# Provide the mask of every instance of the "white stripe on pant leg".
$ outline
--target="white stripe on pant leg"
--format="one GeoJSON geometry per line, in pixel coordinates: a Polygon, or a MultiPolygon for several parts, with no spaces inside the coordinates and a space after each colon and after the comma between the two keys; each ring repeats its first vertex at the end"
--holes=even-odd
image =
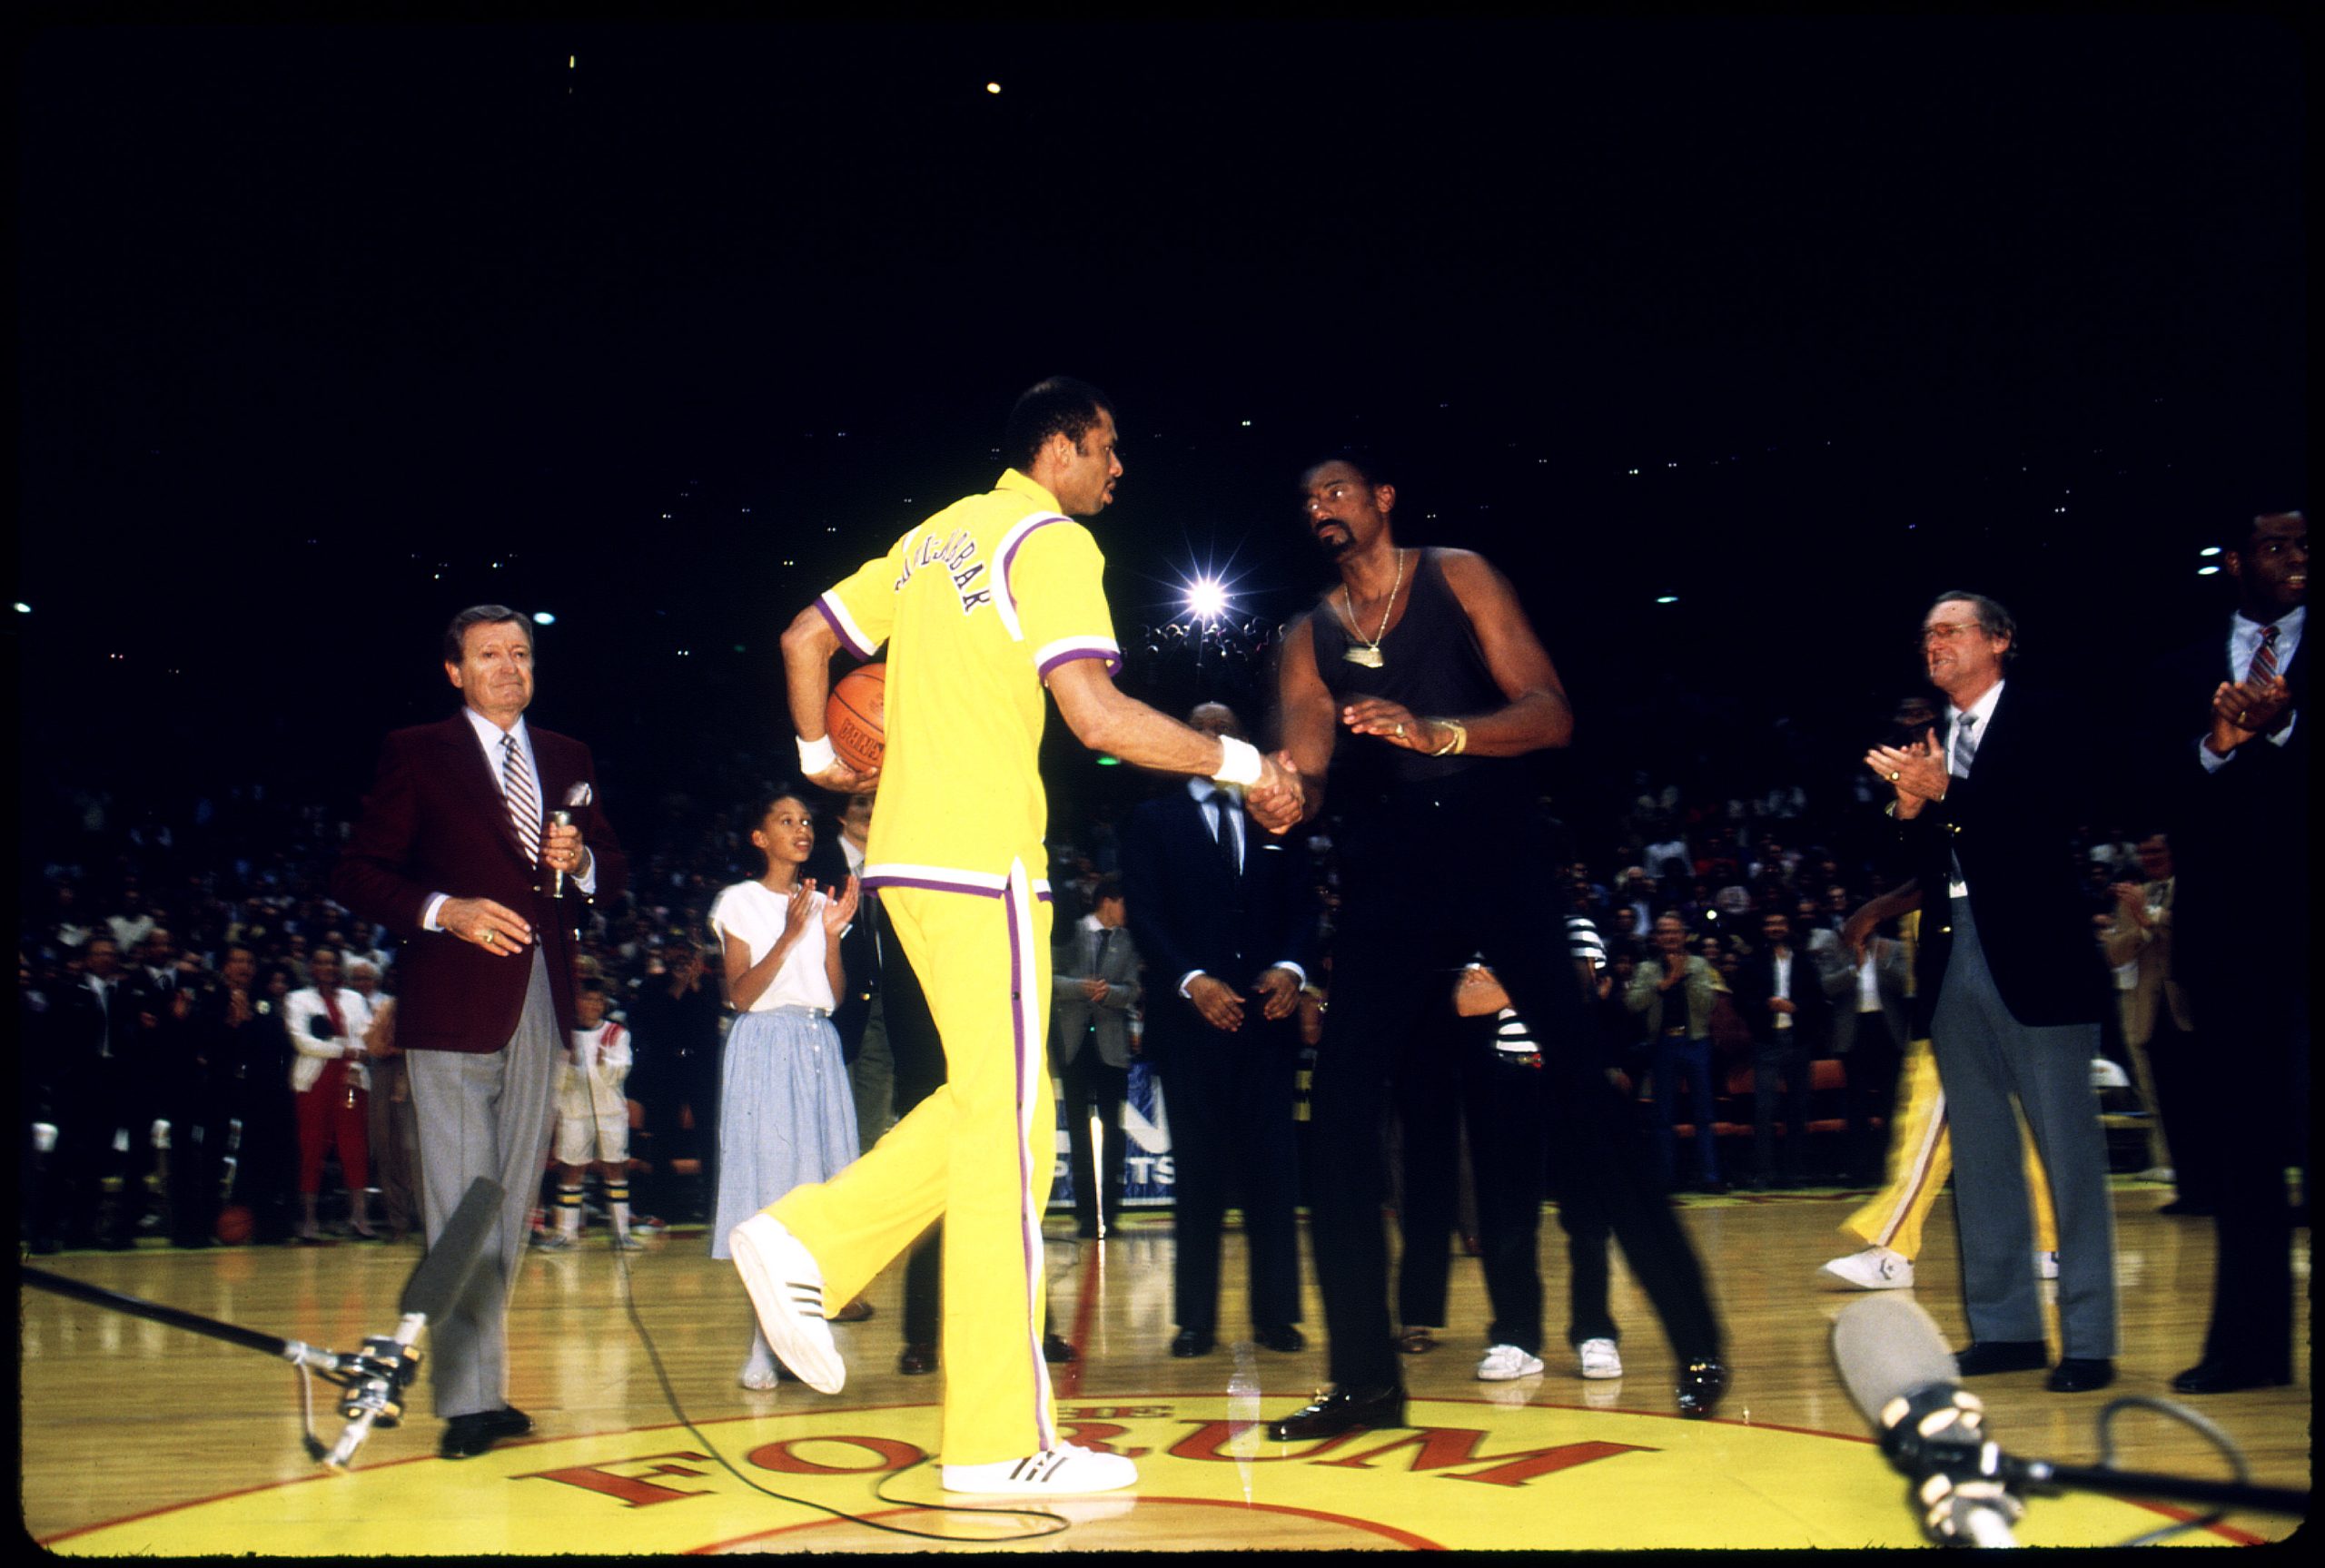
{"type": "Polygon", "coordinates": [[[1020,1168],[1021,1250],[1030,1357],[1034,1374],[1037,1447],[1045,1451],[1056,1446],[1050,1382],[1041,1336],[1031,1330],[1042,1306],[1043,1260],[1042,1217],[1033,1202],[1032,1138],[1041,1111],[1054,1120],[1044,1057],[1046,1043],[1041,1032],[1032,886],[1023,861],[1013,860],[1003,904],[1010,927],[1016,1098],[1019,1109],[1017,1147],[1020,1168]]]}
{"type": "Polygon", "coordinates": [[[1874,1244],[1889,1247],[1911,1212],[1925,1185],[1932,1179],[1931,1170],[1939,1140],[1944,1136],[1947,1126],[1946,1106],[1943,1090],[1936,1091],[1933,1109],[1909,1169],[1914,1172],[1912,1179],[1903,1184],[1896,1205],[1888,1216],[1874,1244]]]}

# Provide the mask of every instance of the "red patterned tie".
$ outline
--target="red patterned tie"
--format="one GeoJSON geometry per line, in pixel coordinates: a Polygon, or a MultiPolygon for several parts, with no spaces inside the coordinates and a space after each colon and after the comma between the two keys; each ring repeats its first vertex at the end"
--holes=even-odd
{"type": "Polygon", "coordinates": [[[2248,684],[2255,684],[2275,677],[2280,670],[2274,649],[2280,627],[2272,623],[2263,628],[2260,644],[2251,661],[2248,676],[2248,684]]]}

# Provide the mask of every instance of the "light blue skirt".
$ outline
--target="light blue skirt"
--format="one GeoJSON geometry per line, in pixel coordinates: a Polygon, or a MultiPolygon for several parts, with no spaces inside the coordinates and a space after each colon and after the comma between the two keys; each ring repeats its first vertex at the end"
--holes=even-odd
{"type": "Polygon", "coordinates": [[[797,1186],[828,1179],[856,1157],[858,1135],[851,1085],[837,1034],[828,1019],[809,1009],[789,1007],[740,1014],[731,1027],[723,1053],[716,1217],[711,1234],[711,1257],[727,1260],[728,1231],[797,1186]]]}

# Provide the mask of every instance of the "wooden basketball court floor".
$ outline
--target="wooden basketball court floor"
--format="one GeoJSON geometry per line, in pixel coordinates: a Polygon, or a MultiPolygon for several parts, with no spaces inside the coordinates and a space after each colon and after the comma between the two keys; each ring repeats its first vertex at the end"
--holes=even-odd
{"type": "MultiPolygon", "coordinates": [[[[1242,1238],[1229,1233],[1220,1349],[1202,1358],[1172,1359],[1170,1217],[1133,1211],[1105,1242],[1073,1242],[1052,1217],[1051,1324],[1080,1348],[1080,1360],[1053,1369],[1066,1429],[1140,1455],[1137,1490],[1036,1511],[942,1512],[934,1472],[940,1377],[899,1375],[900,1268],[874,1287],[875,1317],[836,1329],[850,1368],[842,1394],[745,1392],[735,1379],[748,1341],[748,1307],[728,1264],[711,1262],[699,1228],[656,1238],[627,1270],[642,1336],[625,1306],[622,1262],[595,1233],[578,1252],[528,1256],[511,1308],[513,1402],[536,1418],[535,1435],[463,1463],[440,1460],[423,1378],[403,1426],[373,1434],[347,1474],[323,1473],[302,1452],[297,1372],[262,1355],[30,1288],[20,1289],[21,1505],[30,1538],[63,1554],[420,1554],[930,1550],[933,1538],[978,1549],[1909,1546],[1921,1540],[1903,1481],[1883,1460],[1835,1371],[1829,1346],[1833,1314],[1862,1293],[1819,1286],[1818,1264],[1855,1246],[1834,1229],[1862,1193],[1826,1188],[1684,1199],[1684,1218],[1715,1281],[1735,1380],[1715,1422],[1682,1422],[1672,1414],[1673,1361],[1650,1310],[1617,1253],[1614,1299],[1627,1374],[1619,1382],[1582,1382],[1563,1347],[1565,1239],[1548,1213],[1542,1230],[1549,1364],[1540,1378],[1491,1386],[1474,1379],[1489,1313],[1478,1261],[1457,1255],[1440,1347],[1405,1362],[1412,1427],[1311,1445],[1273,1444],[1254,1424],[1294,1409],[1326,1382],[1321,1316],[1310,1275],[1306,1351],[1287,1355],[1252,1347],[1242,1313],[1242,1238]],[[921,1534],[885,1534],[837,1515],[867,1516],[921,1534]]],[[[2123,1340],[2117,1386],[2101,1395],[2052,1395],[2037,1372],[1978,1379],[1991,1435],[2013,1455],[2097,1464],[2099,1411],[2122,1395],[2170,1400],[2169,1377],[2194,1361],[2209,1305],[2211,1225],[2156,1215],[2165,1189],[2115,1178],[2123,1340]]],[[[391,1329],[416,1245],[175,1251],[150,1242],[129,1253],[69,1253],[35,1265],[127,1294],[341,1351],[391,1329]]],[[[2292,1387],[2182,1400],[2241,1445],[2256,1483],[2307,1488],[2311,1470],[2311,1366],[2304,1331],[2292,1387]]],[[[2079,1495],[2032,1497],[2019,1535],[2025,1543],[2109,1544],[2190,1515],[2149,1504],[2079,1495]]],[[[2230,1464],[2196,1431],[2135,1405],[2116,1416],[2112,1463],[2125,1469],[2228,1478],[2230,1464]]],[[[1964,1340],[1950,1203],[1932,1221],[1914,1294],[1955,1345],[1964,1340]]],[[[2221,1544],[2287,1538],[2299,1520],[2241,1512],[2178,1542],[2221,1544]]],[[[327,1444],[341,1429],[329,1385],[315,1383],[315,1429],[327,1444]]],[[[2295,1269],[2306,1319],[2310,1238],[2299,1231],[2295,1269]]]]}

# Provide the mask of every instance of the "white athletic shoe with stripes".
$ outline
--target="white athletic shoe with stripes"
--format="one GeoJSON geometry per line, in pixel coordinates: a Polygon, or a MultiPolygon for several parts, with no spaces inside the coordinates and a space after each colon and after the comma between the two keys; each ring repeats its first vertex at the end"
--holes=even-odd
{"type": "Polygon", "coordinates": [[[1124,1457],[1061,1443],[1057,1447],[1018,1459],[976,1464],[942,1465],[942,1487],[949,1492],[999,1495],[1066,1495],[1113,1491],[1135,1484],[1139,1477],[1133,1462],[1124,1457]]]}
{"type": "Polygon", "coordinates": [[[731,1229],[728,1239],[731,1256],[751,1300],[762,1332],[777,1358],[811,1388],[825,1394],[838,1393],[845,1385],[846,1368],[824,1315],[823,1278],[818,1266],[803,1243],[770,1215],[760,1213],[731,1229]]]}

